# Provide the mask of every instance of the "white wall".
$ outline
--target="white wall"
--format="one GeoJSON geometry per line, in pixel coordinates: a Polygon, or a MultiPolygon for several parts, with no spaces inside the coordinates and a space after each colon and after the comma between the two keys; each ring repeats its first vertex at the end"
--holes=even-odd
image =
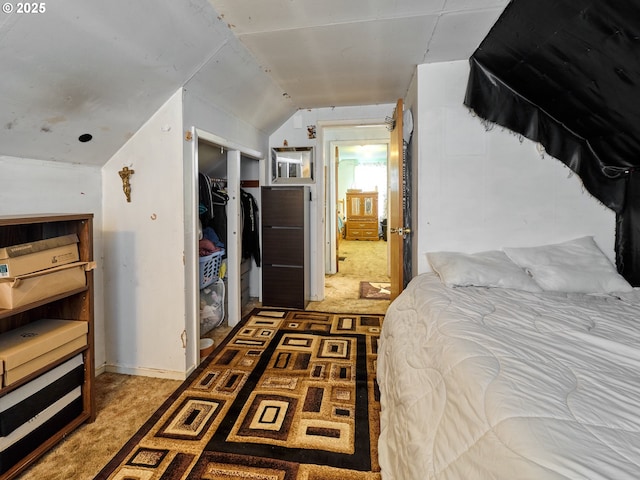
{"type": "Polygon", "coordinates": [[[2,183],[0,190],[0,215],[42,214],[53,213],[94,213],[94,258],[98,264],[94,273],[95,362],[98,369],[105,361],[103,299],[103,259],[102,214],[101,210],[102,200],[101,172],[99,167],[4,156],[0,156],[0,176],[2,183]]]}
{"type": "Polygon", "coordinates": [[[258,130],[250,124],[234,117],[228,112],[215,105],[209,103],[202,97],[193,92],[188,85],[184,93],[184,128],[195,127],[207,131],[232,143],[240,145],[249,149],[265,152],[268,144],[268,135],[258,130]]]}
{"type": "MultiPolygon", "coordinates": [[[[123,373],[182,379],[196,367],[199,359],[198,328],[197,227],[197,166],[194,162],[193,150],[195,143],[185,135],[197,127],[214,134],[233,144],[266,149],[267,136],[220,109],[201,101],[181,88],[146,123],[103,168],[103,194],[105,250],[105,302],[107,370],[123,373]],[[126,201],[119,172],[125,165],[135,171],[131,178],[131,204],[126,201]]],[[[256,176],[260,169],[258,161],[253,161],[250,175],[256,176]]]]}
{"type": "MultiPolygon", "coordinates": [[[[353,107],[340,107],[300,110],[293,115],[269,137],[269,148],[283,146],[285,141],[292,147],[314,146],[316,159],[315,183],[310,186],[312,200],[310,216],[310,241],[311,271],[310,294],[311,300],[318,301],[324,299],[325,247],[325,240],[336,236],[325,229],[333,227],[333,221],[328,227],[325,223],[325,175],[332,175],[326,163],[330,157],[330,145],[332,141],[366,139],[371,138],[371,130],[376,130],[368,128],[351,129],[345,128],[356,125],[379,124],[392,115],[395,105],[389,104],[353,107]],[[308,139],[307,126],[316,126],[317,139],[308,139]]],[[[336,193],[332,191],[327,193],[333,199],[336,193]]],[[[270,176],[268,167],[265,175],[270,176]]],[[[330,259],[336,255],[328,255],[330,259]]]]}
{"type": "Polygon", "coordinates": [[[567,240],[581,235],[594,235],[598,244],[610,258],[614,259],[615,214],[583,190],[580,179],[559,161],[547,155],[541,156],[533,142],[519,137],[499,127],[487,132],[479,118],[472,116],[463,103],[469,68],[466,61],[419,65],[417,71],[417,131],[417,169],[413,176],[418,189],[417,217],[416,274],[430,270],[425,255],[426,251],[453,250],[472,252],[509,246],[526,246],[567,240]]]}
{"type": "Polygon", "coordinates": [[[124,373],[183,379],[188,368],[186,361],[184,246],[183,181],[182,92],[180,88],[103,167],[103,189],[106,349],[108,370],[124,373]],[[135,171],[131,178],[131,203],[126,201],[119,172],[125,165],[135,171]]]}

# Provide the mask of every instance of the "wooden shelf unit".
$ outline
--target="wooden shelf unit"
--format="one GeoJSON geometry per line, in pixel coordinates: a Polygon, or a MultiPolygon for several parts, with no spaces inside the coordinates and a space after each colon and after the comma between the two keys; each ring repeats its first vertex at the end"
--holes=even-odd
{"type": "Polygon", "coordinates": [[[347,210],[346,233],[345,240],[371,240],[375,241],[379,240],[378,215],[378,192],[347,191],[346,196],[347,210]]]}
{"type": "MultiPolygon", "coordinates": [[[[85,422],[94,422],[96,413],[93,384],[95,375],[94,354],[93,271],[89,269],[86,273],[86,286],[13,309],[0,309],[0,334],[42,318],[64,319],[88,322],[87,345],[55,361],[25,377],[7,387],[0,387],[0,397],[5,395],[27,384],[42,374],[61,364],[80,353],[83,355],[84,373],[82,388],[82,411],[36,448],[28,452],[4,473],[0,476],[0,480],[8,480],[16,477],[68,434],[85,422]]],[[[80,262],[93,262],[93,214],[52,214],[48,215],[0,216],[0,247],[20,244],[70,234],[77,234],[79,241],[78,245],[80,262]]]]}

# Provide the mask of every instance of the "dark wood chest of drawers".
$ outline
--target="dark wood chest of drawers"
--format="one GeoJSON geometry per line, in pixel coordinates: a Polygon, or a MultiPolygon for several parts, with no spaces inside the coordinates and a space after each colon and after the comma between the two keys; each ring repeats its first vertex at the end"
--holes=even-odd
{"type": "Polygon", "coordinates": [[[262,305],[267,306],[298,308],[305,309],[309,299],[309,188],[293,186],[291,187],[262,187],[262,199],[261,203],[262,217],[262,305]]]}

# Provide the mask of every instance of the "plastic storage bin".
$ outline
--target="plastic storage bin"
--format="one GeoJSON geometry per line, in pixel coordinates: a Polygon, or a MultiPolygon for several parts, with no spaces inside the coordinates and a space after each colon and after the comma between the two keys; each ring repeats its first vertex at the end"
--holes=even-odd
{"type": "Polygon", "coordinates": [[[225,251],[224,249],[207,256],[199,257],[199,278],[200,290],[218,280],[219,276],[219,271],[221,263],[225,251]]]}
{"type": "Polygon", "coordinates": [[[225,316],[225,285],[223,279],[219,279],[212,284],[200,290],[200,336],[214,328],[219,326],[224,322],[225,316]]]}

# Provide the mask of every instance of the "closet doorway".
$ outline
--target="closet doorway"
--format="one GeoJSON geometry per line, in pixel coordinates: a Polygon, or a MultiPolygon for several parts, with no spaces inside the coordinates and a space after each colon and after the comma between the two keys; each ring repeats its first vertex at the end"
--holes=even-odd
{"type": "MultiPolygon", "coordinates": [[[[198,178],[194,184],[199,186],[194,193],[195,223],[202,222],[202,201],[200,193],[200,175],[206,176],[214,190],[223,193],[220,201],[212,197],[213,208],[222,211],[224,219],[221,224],[215,220],[207,225],[214,227],[216,235],[221,240],[225,250],[224,261],[224,309],[225,323],[230,327],[235,326],[242,317],[243,307],[250,299],[259,297],[260,287],[260,274],[258,262],[252,258],[246,258],[243,248],[243,223],[246,197],[250,197],[258,204],[261,153],[239,145],[205,131],[194,129],[193,134],[194,145],[193,156],[198,178]]],[[[193,303],[199,307],[203,306],[201,292],[199,290],[193,303]]],[[[200,312],[196,312],[196,318],[201,318],[200,312]]]]}

